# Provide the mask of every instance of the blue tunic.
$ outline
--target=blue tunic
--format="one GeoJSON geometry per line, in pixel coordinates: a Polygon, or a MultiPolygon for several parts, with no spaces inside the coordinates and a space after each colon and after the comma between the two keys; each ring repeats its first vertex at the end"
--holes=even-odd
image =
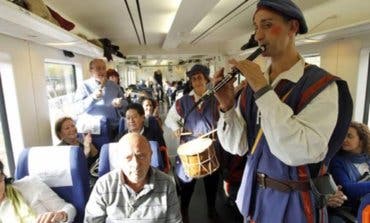
{"type": "MultiPolygon", "coordinates": [[[[263,134],[254,152],[248,151],[248,160],[244,172],[242,183],[239,190],[237,201],[238,206],[244,217],[250,217],[256,222],[269,222],[273,223],[280,222],[325,222],[326,218],[325,214],[327,210],[321,210],[320,215],[314,206],[312,193],[308,192],[294,191],[288,192],[283,192],[270,188],[262,188],[256,185],[256,173],[259,172],[277,180],[307,180],[310,176],[311,169],[308,165],[297,167],[287,165],[274,156],[271,151],[263,134]]],[[[339,110],[337,123],[329,143],[329,150],[323,162],[324,165],[318,164],[320,168],[328,163],[339,148],[344,138],[352,116],[352,101],[346,83],[335,77],[318,67],[310,65],[306,67],[303,75],[300,80],[296,83],[285,80],[280,81],[278,85],[274,90],[280,98],[287,96],[284,102],[292,108],[296,115],[317,95],[330,84],[334,81],[337,83],[339,95],[339,110]]],[[[257,117],[257,109],[251,88],[247,87],[241,95],[240,107],[244,118],[248,124],[247,127],[249,148],[252,148],[257,136],[259,127],[256,123],[257,117]]],[[[311,176],[318,176],[318,171],[311,176]]]]}
{"type": "Polygon", "coordinates": [[[187,115],[184,126],[185,132],[190,130],[193,134],[189,136],[182,136],[181,139],[182,142],[186,142],[196,138],[199,136],[209,132],[212,130],[217,128],[217,122],[219,117],[217,100],[213,97],[208,98],[202,103],[201,108],[195,108],[190,114],[189,112],[194,104],[195,104],[194,100],[194,96],[188,95],[184,95],[183,97],[176,101],[176,109],[178,114],[183,118],[187,115]]]}

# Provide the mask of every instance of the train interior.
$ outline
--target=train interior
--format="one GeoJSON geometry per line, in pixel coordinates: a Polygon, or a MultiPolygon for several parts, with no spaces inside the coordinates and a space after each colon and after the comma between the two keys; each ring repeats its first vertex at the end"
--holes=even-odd
{"type": "MultiPolygon", "coordinates": [[[[254,32],[253,15],[257,0],[236,0],[230,1],[210,0],[206,1],[184,0],[139,1],[129,0],[82,1],[60,0],[28,1],[33,3],[33,10],[22,5],[22,1],[0,0],[0,102],[1,119],[0,138],[0,158],[5,164],[5,173],[10,176],[14,175],[18,159],[23,149],[30,147],[56,145],[58,141],[53,129],[57,118],[64,115],[73,116],[72,99],[78,85],[89,76],[89,62],[95,58],[104,58],[108,67],[118,71],[121,81],[121,86],[132,93],[131,98],[140,95],[136,86],[154,84],[153,73],[160,69],[167,90],[173,83],[187,80],[186,73],[195,63],[206,64],[210,69],[211,76],[220,69],[231,70],[228,60],[232,58],[242,60],[255,51],[257,45],[250,43],[251,36],[254,32]]],[[[370,53],[370,0],[316,0],[310,1],[294,0],[304,13],[308,27],[309,33],[295,37],[298,50],[308,63],[316,64],[347,81],[354,104],[353,120],[369,125],[370,85],[369,77],[370,53]]],[[[202,181],[198,181],[190,208],[190,222],[207,222],[205,195],[202,181]]],[[[243,222],[234,203],[228,203],[220,181],[217,202],[217,209],[220,215],[219,222],[243,222]]],[[[173,163],[179,143],[170,129],[164,126],[164,137],[173,163]]],[[[163,121],[171,105],[171,96],[164,91],[163,101],[158,101],[161,117],[163,121]]],[[[258,57],[255,61],[261,66],[262,70],[267,68],[269,59],[258,57]]]]}

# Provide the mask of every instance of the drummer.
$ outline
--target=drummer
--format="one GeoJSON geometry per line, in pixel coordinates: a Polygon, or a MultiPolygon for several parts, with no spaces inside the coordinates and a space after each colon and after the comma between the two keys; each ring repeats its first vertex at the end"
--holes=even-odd
{"type": "MultiPolygon", "coordinates": [[[[209,76],[209,68],[200,64],[196,64],[187,72],[192,88],[191,92],[176,101],[169,111],[165,121],[165,125],[174,131],[175,135],[180,138],[180,144],[187,142],[211,131],[217,128],[217,122],[219,115],[217,111],[218,107],[218,102],[214,97],[210,97],[198,105],[197,108],[192,111],[191,110],[193,106],[207,90],[207,85],[210,81],[209,76]]],[[[179,180],[181,203],[181,209],[184,222],[188,222],[188,211],[190,202],[194,189],[196,181],[182,174],[183,172],[181,164],[179,160],[176,161],[176,174],[179,180]]],[[[217,215],[215,207],[216,195],[218,185],[219,171],[215,171],[214,173],[203,178],[204,180],[205,190],[207,199],[208,215],[209,219],[216,219],[217,215]]],[[[210,136],[217,141],[214,143],[216,151],[221,149],[218,142],[215,134],[210,136]]]]}

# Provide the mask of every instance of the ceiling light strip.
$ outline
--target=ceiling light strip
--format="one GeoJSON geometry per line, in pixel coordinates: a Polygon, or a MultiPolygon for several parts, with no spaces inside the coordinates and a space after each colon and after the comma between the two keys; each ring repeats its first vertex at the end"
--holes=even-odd
{"type": "Polygon", "coordinates": [[[127,0],[125,0],[126,8],[128,12],[132,23],[137,37],[138,41],[140,45],[142,44],[140,38],[135,24],[133,18],[130,8],[127,2],[127,0]]]}
{"type": "Polygon", "coordinates": [[[210,30],[217,25],[223,20],[239,8],[243,5],[249,1],[247,0],[244,1],[236,7],[229,12],[227,14],[217,21],[203,32],[197,37],[194,40],[189,43],[192,44],[193,44],[210,30]]]}
{"type": "Polygon", "coordinates": [[[143,23],[141,11],[139,1],[140,0],[136,0],[136,3],[139,16],[140,23],[142,32],[143,40],[145,45],[147,44],[146,39],[144,28],[143,23]]]}
{"type": "Polygon", "coordinates": [[[200,38],[195,42],[193,43],[195,44],[197,43],[211,34],[218,29],[232,20],[236,17],[238,16],[246,10],[248,9],[256,3],[258,1],[256,1],[254,2],[243,9],[239,12],[234,15],[227,20],[223,21],[224,22],[217,27],[211,30],[200,38]]]}

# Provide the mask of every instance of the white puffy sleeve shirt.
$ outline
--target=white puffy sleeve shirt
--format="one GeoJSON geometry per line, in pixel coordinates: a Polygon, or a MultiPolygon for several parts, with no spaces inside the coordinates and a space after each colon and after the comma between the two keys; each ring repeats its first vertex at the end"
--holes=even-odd
{"type": "MultiPolygon", "coordinates": [[[[261,126],[269,146],[271,153],[284,163],[291,166],[296,166],[311,163],[315,163],[323,160],[328,150],[328,143],[336,124],[338,113],[338,91],[336,83],[332,83],[319,94],[298,114],[294,115],[293,111],[289,106],[282,102],[274,91],[269,91],[255,101],[261,116],[261,126]]],[[[243,155],[249,150],[247,142],[247,124],[241,114],[239,103],[240,97],[236,106],[225,113],[220,112],[220,118],[218,122],[218,133],[220,141],[224,149],[234,154],[243,155]]],[[[305,63],[302,57],[297,63],[288,70],[282,73],[270,84],[274,89],[281,79],[286,79],[296,83],[303,75],[305,63]]],[[[264,75],[268,81],[268,71],[264,75]]]]}

